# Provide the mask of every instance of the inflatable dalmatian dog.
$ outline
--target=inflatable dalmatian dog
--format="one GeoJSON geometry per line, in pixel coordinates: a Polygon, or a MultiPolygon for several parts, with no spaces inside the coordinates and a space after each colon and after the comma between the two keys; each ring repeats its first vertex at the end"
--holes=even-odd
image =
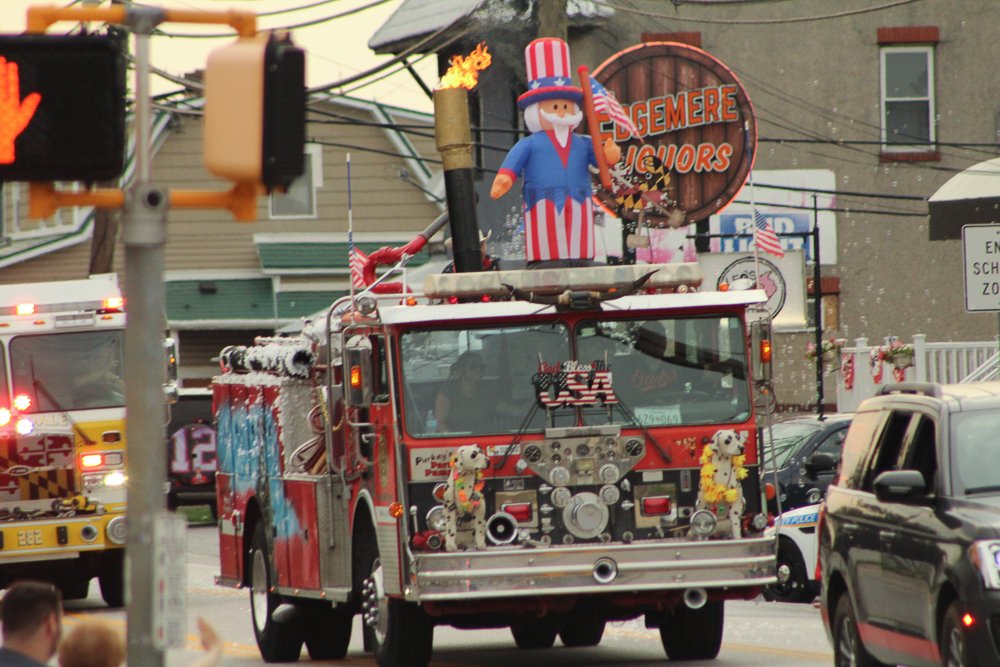
{"type": "Polygon", "coordinates": [[[707,509],[715,513],[717,517],[726,516],[729,521],[733,539],[741,538],[741,519],[746,506],[741,482],[748,474],[744,466],[745,458],[743,454],[747,434],[730,429],[724,429],[716,432],[704,449],[700,461],[702,465],[700,476],[699,492],[696,510],[707,509]]]}
{"type": "Polygon", "coordinates": [[[467,445],[458,448],[450,459],[451,469],[444,494],[444,515],[445,519],[444,540],[445,550],[450,552],[473,547],[482,550],[486,548],[486,509],[483,494],[483,471],[489,467],[488,458],[478,445],[467,445]]]}

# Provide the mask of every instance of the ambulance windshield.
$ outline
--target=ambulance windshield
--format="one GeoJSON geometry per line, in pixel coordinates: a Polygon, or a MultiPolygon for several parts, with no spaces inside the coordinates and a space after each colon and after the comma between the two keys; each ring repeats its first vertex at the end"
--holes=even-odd
{"type": "Polygon", "coordinates": [[[31,412],[57,412],[81,409],[124,407],[123,344],[123,332],[111,330],[54,334],[17,336],[10,342],[10,352],[14,395],[27,394],[32,400],[31,412]]]}
{"type": "Polygon", "coordinates": [[[751,415],[744,330],[738,317],[717,316],[659,319],[606,319],[476,328],[439,328],[408,331],[401,338],[405,425],[412,437],[431,437],[441,434],[482,435],[539,431],[547,427],[607,424],[655,427],[671,425],[743,422],[751,415]]]}

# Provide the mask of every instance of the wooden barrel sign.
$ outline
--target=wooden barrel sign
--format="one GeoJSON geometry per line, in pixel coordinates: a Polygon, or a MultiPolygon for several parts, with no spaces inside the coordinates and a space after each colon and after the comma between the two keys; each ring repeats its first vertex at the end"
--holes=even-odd
{"type": "Polygon", "coordinates": [[[614,95],[640,135],[636,137],[601,113],[601,132],[614,138],[623,151],[622,161],[612,169],[612,193],[598,187],[598,199],[626,220],[640,219],[654,226],[680,227],[707,218],[727,205],[745,183],[752,167],[757,139],[757,127],[753,107],[740,81],[721,61],[702,50],[679,42],[642,43],[613,55],[595,70],[592,76],[614,95]]]}

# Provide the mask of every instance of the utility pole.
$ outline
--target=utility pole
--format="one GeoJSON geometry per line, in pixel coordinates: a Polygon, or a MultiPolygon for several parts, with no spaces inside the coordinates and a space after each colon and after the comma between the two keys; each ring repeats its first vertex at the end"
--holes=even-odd
{"type": "Polygon", "coordinates": [[[536,17],[538,25],[538,37],[555,37],[567,42],[568,26],[566,0],[536,0],[536,17]]]}

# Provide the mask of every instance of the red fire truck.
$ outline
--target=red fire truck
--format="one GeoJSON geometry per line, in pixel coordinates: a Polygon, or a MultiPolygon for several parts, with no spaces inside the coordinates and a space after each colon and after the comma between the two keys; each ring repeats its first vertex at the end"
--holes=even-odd
{"type": "Polygon", "coordinates": [[[362,614],[365,646],[383,667],[424,666],[430,661],[435,625],[465,628],[509,627],[520,648],[598,645],[607,622],[644,617],[647,627],[658,628],[666,654],[673,659],[715,658],[721,642],[725,599],[750,599],[775,579],[775,543],[763,532],[767,524],[757,424],[770,393],[769,326],[760,289],[704,290],[696,263],[431,275],[420,293],[370,294],[340,300],[296,337],[259,339],[254,346],[226,348],[214,386],[214,410],[218,434],[217,498],[220,521],[221,585],[249,588],[256,640],[265,661],[298,660],[304,644],[313,659],[340,659],[347,650],[354,614],[362,614]],[[743,440],[739,490],[746,505],[735,528],[724,512],[698,504],[705,448],[722,431],[743,440]],[[474,481],[456,492],[484,508],[472,527],[486,543],[450,551],[444,536],[467,521],[444,501],[457,483],[456,451],[473,443],[489,462],[474,481]]]}

